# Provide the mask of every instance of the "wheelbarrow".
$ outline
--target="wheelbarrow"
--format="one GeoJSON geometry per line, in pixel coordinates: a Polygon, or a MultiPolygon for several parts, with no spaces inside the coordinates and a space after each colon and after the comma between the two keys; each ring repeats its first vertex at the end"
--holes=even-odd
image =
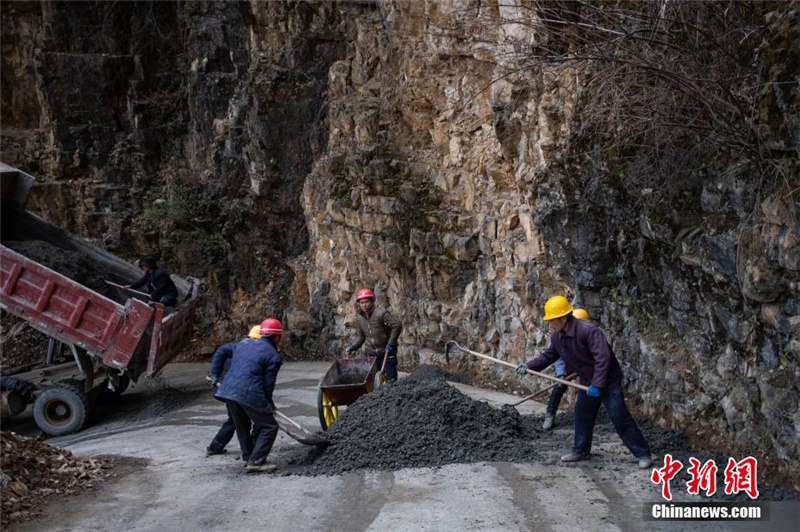
{"type": "MultiPolygon", "coordinates": [[[[324,431],[339,417],[339,407],[352,404],[361,396],[374,390],[385,384],[387,380],[383,368],[379,371],[377,367],[377,357],[356,357],[335,360],[319,383],[317,399],[320,424],[324,431]]],[[[386,361],[388,357],[384,357],[384,367],[386,361]]]]}

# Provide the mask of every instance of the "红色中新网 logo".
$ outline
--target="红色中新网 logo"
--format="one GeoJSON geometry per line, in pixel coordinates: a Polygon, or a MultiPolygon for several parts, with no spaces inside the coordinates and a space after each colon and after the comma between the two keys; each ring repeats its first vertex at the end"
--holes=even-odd
{"type": "MultiPolygon", "coordinates": [[[[733,495],[744,492],[752,499],[756,499],[759,495],[757,484],[757,460],[751,455],[739,461],[730,457],[724,471],[724,494],[733,495]]],[[[710,498],[717,490],[717,476],[718,468],[714,460],[708,460],[701,465],[701,461],[693,457],[689,459],[690,465],[686,472],[691,476],[687,484],[687,493],[697,495],[702,491],[710,498]]],[[[670,454],[665,454],[663,468],[653,468],[650,479],[655,485],[661,485],[662,497],[668,501],[672,500],[672,494],[670,482],[685,466],[682,462],[673,458],[670,454]]]]}

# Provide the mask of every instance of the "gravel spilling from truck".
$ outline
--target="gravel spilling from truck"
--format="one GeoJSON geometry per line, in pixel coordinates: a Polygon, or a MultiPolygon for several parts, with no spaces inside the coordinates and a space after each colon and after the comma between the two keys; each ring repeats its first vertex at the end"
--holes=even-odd
{"type": "Polygon", "coordinates": [[[102,264],[85,254],[78,251],[66,250],[48,242],[40,240],[28,240],[24,241],[3,241],[3,245],[40,264],[63,275],[112,300],[116,300],[120,297],[116,289],[104,281],[111,278],[111,273],[103,268],[102,264]]]}
{"type": "MultiPolygon", "coordinates": [[[[3,245],[40,264],[47,267],[112,300],[119,301],[120,297],[119,291],[104,281],[112,276],[103,267],[101,263],[78,251],[66,250],[42,240],[28,240],[24,241],[4,240],[3,245]]],[[[42,362],[45,355],[48,338],[34,329],[28,328],[11,337],[10,332],[22,321],[3,311],[0,322],[3,334],[0,352],[0,366],[4,371],[20,366],[42,362]]]]}

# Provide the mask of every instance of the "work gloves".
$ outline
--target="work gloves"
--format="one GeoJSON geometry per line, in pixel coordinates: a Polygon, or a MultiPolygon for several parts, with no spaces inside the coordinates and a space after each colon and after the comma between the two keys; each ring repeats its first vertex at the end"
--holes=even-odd
{"type": "Polygon", "coordinates": [[[601,388],[599,388],[591,384],[586,392],[588,396],[593,397],[599,397],[601,392],[601,388]]]}
{"type": "Polygon", "coordinates": [[[528,369],[529,369],[527,364],[526,362],[522,362],[516,366],[515,371],[517,374],[522,376],[527,374],[528,369]]]}
{"type": "Polygon", "coordinates": [[[385,350],[385,356],[390,356],[396,354],[396,346],[389,344],[387,344],[385,350]]]}
{"type": "Polygon", "coordinates": [[[346,357],[349,358],[355,350],[355,347],[352,345],[347,345],[345,349],[346,353],[346,357]]]}

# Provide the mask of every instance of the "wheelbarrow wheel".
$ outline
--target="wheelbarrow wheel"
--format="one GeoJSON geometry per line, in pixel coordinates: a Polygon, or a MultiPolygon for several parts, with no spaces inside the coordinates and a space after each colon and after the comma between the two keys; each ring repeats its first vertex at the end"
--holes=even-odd
{"type": "Polygon", "coordinates": [[[318,388],[318,408],[319,418],[322,430],[326,430],[332,423],[338,419],[338,406],[333,405],[327,394],[320,388],[318,388]]]}
{"type": "Polygon", "coordinates": [[[375,374],[373,386],[373,390],[376,390],[381,387],[387,384],[388,380],[385,372],[380,371],[375,374]]]}

